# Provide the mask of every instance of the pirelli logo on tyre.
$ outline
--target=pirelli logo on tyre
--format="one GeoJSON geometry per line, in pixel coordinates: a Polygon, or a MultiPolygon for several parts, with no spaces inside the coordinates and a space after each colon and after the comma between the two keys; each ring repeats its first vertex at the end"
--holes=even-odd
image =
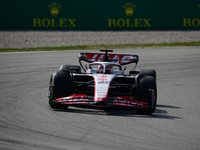
{"type": "Polygon", "coordinates": [[[61,4],[55,2],[53,3],[52,3],[46,6],[49,7],[50,13],[52,17],[51,18],[47,17],[43,18],[33,18],[33,27],[36,28],[76,28],[76,19],[74,18],[62,18],[64,17],[60,18],[59,15],[60,11],[62,7],[61,4]]]}
{"type": "Polygon", "coordinates": [[[151,26],[151,19],[149,18],[139,18],[133,15],[137,14],[136,13],[136,9],[137,7],[134,3],[128,2],[129,3],[125,3],[121,8],[122,10],[124,7],[124,12],[126,16],[126,19],[125,17],[123,18],[119,18],[117,19],[113,18],[109,18],[108,21],[108,27],[111,28],[130,28],[128,29],[135,28],[145,28],[143,27],[148,28],[146,27],[150,28],[151,26]]]}

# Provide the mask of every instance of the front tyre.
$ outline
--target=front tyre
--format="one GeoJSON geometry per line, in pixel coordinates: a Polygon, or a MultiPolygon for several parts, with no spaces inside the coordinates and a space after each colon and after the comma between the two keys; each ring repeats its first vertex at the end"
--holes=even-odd
{"type": "Polygon", "coordinates": [[[73,73],[79,73],[80,75],[81,71],[81,70],[80,66],[74,65],[61,65],[59,69],[59,70],[66,71],[67,70],[73,73]]]}
{"type": "Polygon", "coordinates": [[[50,82],[49,90],[48,92],[49,104],[51,108],[63,108],[63,106],[66,108],[69,107],[66,105],[62,105],[56,103],[56,98],[66,97],[70,95],[71,95],[72,79],[71,74],[70,76],[70,72],[58,71],[56,72],[54,72],[51,77],[50,82]]]}
{"type": "Polygon", "coordinates": [[[149,115],[153,113],[154,113],[155,109],[156,109],[157,99],[157,90],[156,81],[154,77],[150,76],[145,76],[141,78],[138,81],[137,94],[137,98],[139,101],[146,102],[148,106],[147,108],[143,109],[138,109],[137,112],[138,114],[142,114],[149,115]]]}

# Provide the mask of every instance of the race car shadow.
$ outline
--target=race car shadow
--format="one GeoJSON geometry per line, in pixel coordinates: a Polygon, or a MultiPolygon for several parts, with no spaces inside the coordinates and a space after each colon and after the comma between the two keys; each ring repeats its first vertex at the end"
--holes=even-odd
{"type": "Polygon", "coordinates": [[[67,109],[64,108],[60,109],[54,109],[54,111],[60,112],[77,113],[87,114],[94,115],[100,115],[117,116],[135,117],[150,118],[168,119],[183,119],[180,117],[174,116],[170,116],[166,110],[160,109],[161,108],[165,108],[180,109],[180,107],[173,106],[167,105],[157,105],[157,107],[154,113],[150,115],[142,115],[137,113],[134,109],[125,107],[126,108],[116,107],[106,108],[102,108],[84,107],[85,108],[79,107],[70,107],[67,109]]]}
{"type": "Polygon", "coordinates": [[[174,106],[166,105],[161,105],[157,104],[157,108],[160,107],[167,108],[171,108],[180,109],[181,107],[174,106]]]}

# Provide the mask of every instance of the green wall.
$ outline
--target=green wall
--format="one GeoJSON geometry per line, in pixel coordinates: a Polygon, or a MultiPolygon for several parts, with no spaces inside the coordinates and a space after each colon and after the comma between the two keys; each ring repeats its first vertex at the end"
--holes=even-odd
{"type": "Polygon", "coordinates": [[[5,0],[0,2],[0,30],[5,29],[20,29],[43,30],[147,30],[175,30],[179,29],[196,30],[200,30],[200,0],[126,0],[57,0],[51,1],[47,0],[40,0],[29,1],[25,0],[13,1],[5,1],[5,0]]]}

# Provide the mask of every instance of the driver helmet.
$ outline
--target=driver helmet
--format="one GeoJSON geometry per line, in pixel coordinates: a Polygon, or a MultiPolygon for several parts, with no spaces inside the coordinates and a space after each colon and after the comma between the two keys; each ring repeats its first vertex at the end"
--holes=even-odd
{"type": "Polygon", "coordinates": [[[107,67],[106,65],[105,72],[105,73],[110,74],[112,74],[112,68],[109,64],[107,67]]]}

